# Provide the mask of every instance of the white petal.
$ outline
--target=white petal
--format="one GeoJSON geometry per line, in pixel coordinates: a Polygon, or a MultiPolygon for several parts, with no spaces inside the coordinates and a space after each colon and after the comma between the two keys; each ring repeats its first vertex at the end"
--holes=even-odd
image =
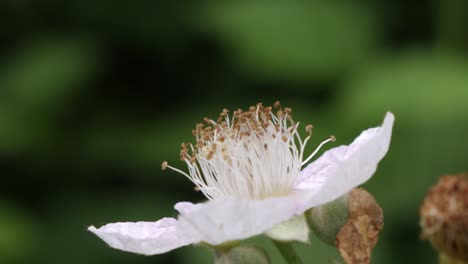
{"type": "Polygon", "coordinates": [[[201,205],[191,212],[180,216],[180,221],[189,224],[200,233],[202,240],[212,245],[218,245],[230,241],[245,239],[257,235],[261,234],[280,223],[289,219],[294,216],[298,208],[298,204],[293,196],[285,196],[287,197],[272,198],[264,200],[239,200],[231,199],[210,201],[201,205]]]}
{"type": "Polygon", "coordinates": [[[298,193],[301,193],[304,205],[303,210],[334,200],[350,191],[353,188],[365,182],[375,173],[379,161],[384,157],[388,150],[390,142],[394,118],[393,114],[388,112],[381,127],[372,128],[364,131],[348,146],[341,146],[330,150],[326,152],[319,158],[304,169],[300,174],[296,183],[295,188],[298,193]]]}
{"type": "Polygon", "coordinates": [[[174,205],[174,209],[176,210],[182,215],[189,213],[194,210],[200,206],[202,205],[200,204],[194,204],[190,202],[179,202],[174,205]]]}
{"type": "Polygon", "coordinates": [[[197,237],[189,227],[181,225],[179,221],[173,218],[164,218],[156,222],[116,223],[108,224],[98,229],[91,225],[88,229],[102,239],[110,246],[117,249],[147,255],[161,254],[179,247],[194,243],[199,241],[197,237]]]}

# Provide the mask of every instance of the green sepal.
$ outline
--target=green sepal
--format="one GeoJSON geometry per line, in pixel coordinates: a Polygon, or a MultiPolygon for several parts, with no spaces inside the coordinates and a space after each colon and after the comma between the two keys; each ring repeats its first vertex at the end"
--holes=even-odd
{"type": "Polygon", "coordinates": [[[299,241],[305,243],[309,243],[309,228],[305,217],[303,213],[302,215],[292,217],[292,218],[284,222],[277,225],[271,229],[264,233],[268,236],[268,237],[276,241],[287,242],[295,241],[299,241]]]}
{"type": "Polygon", "coordinates": [[[263,248],[255,246],[238,246],[233,248],[217,249],[215,252],[215,259],[214,263],[217,264],[271,264],[270,259],[267,253],[263,248]]]}
{"type": "Polygon", "coordinates": [[[349,216],[348,207],[348,203],[347,194],[333,201],[323,205],[313,208],[306,212],[306,216],[307,222],[310,228],[320,240],[334,247],[336,237],[341,228],[347,223],[349,216]]]}

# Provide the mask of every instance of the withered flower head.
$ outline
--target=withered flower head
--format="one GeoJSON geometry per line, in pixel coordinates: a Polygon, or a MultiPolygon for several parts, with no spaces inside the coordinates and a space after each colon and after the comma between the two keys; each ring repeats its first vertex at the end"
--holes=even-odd
{"type": "Polygon", "coordinates": [[[459,260],[468,261],[468,174],[464,174],[443,176],[439,179],[438,183],[429,190],[420,209],[420,225],[422,228],[422,238],[430,240],[432,244],[440,254],[444,254],[452,258],[459,260]]]}

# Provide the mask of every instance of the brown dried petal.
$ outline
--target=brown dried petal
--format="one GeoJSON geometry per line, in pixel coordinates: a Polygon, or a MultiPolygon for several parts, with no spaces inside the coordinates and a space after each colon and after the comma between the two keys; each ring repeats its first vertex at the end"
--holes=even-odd
{"type": "Polygon", "coordinates": [[[379,231],[383,228],[383,213],[381,208],[371,194],[360,188],[356,188],[348,194],[349,210],[349,220],[340,230],[336,238],[336,246],[344,260],[348,264],[365,264],[370,263],[372,249],[375,245],[377,243],[379,231]]]}

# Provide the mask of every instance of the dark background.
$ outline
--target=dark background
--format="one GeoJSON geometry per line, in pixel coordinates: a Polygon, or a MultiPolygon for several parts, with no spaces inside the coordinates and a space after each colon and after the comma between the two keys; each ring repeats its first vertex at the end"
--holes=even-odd
{"type": "MultiPolygon", "coordinates": [[[[271,105],[277,100],[292,108],[296,121],[315,124],[314,137],[309,146],[309,152],[330,134],[336,135],[337,141],[324,149],[348,143],[363,129],[380,124],[386,111],[393,111],[396,119],[391,148],[376,174],[364,187],[372,192],[384,209],[385,225],[374,253],[373,263],[436,263],[436,256],[427,242],[419,240],[418,208],[427,189],[441,174],[467,171],[468,97],[468,39],[466,10],[468,5],[465,0],[415,1],[392,0],[238,1],[136,1],[84,0],[52,1],[1,0],[0,5],[0,213],[0,263],[209,263],[212,257],[206,248],[187,247],[164,255],[145,257],[111,249],[86,230],[87,226],[120,221],[153,221],[165,216],[176,216],[172,206],[176,201],[203,201],[202,197],[182,175],[160,170],[161,161],[167,160],[175,166],[185,169],[178,157],[180,142],[191,141],[192,127],[205,116],[215,117],[223,108],[245,108],[258,102],[271,105]]],[[[297,246],[306,263],[326,263],[328,256],[335,255],[334,249],[314,240],[310,246],[297,246]]],[[[266,238],[256,238],[253,242],[266,246],[276,263],[283,263],[266,238]]]]}

